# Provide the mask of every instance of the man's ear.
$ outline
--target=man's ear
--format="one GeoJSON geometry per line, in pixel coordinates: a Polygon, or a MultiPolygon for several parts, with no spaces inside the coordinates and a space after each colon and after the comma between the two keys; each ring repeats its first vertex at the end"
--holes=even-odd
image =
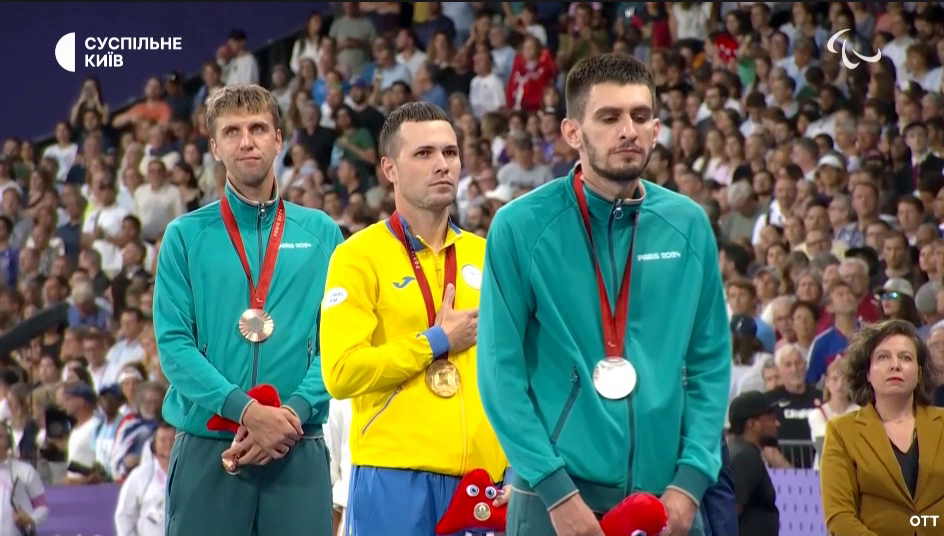
{"type": "Polygon", "coordinates": [[[211,137],[209,140],[209,145],[214,158],[218,162],[222,162],[222,159],[219,153],[218,147],[214,139],[211,137]]]}
{"type": "Polygon", "coordinates": [[[397,170],[395,164],[393,160],[389,158],[384,156],[382,157],[380,162],[383,173],[385,177],[390,183],[394,185],[398,185],[398,177],[397,170]]]}
{"type": "Polygon", "coordinates": [[[566,143],[572,148],[579,151],[582,147],[582,138],[580,125],[575,121],[569,118],[565,118],[562,122],[560,127],[562,136],[566,143]]]}

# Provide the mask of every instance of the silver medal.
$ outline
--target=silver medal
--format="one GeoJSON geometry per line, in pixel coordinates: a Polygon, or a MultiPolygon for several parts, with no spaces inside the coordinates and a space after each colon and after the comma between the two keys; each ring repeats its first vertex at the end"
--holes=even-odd
{"type": "Polygon", "coordinates": [[[607,357],[597,363],[593,373],[593,383],[595,388],[600,395],[608,399],[617,400],[625,398],[634,390],[637,383],[637,374],[632,364],[627,360],[621,357],[607,357]]]}

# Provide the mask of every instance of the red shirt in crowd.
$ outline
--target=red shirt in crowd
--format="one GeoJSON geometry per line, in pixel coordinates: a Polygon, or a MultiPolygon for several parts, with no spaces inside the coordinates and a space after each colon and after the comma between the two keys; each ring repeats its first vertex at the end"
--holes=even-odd
{"type": "Polygon", "coordinates": [[[535,111],[542,107],[543,94],[546,87],[553,84],[557,74],[557,66],[548,50],[544,49],[536,63],[531,66],[521,53],[515,57],[506,92],[506,96],[508,108],[514,110],[535,111]]]}
{"type": "MultiPolygon", "coordinates": [[[[860,323],[873,323],[882,320],[884,315],[880,303],[871,295],[866,295],[860,302],[857,309],[857,317],[860,323]]],[[[825,310],[821,315],[816,326],[816,334],[818,335],[833,326],[833,315],[825,310]]]]}

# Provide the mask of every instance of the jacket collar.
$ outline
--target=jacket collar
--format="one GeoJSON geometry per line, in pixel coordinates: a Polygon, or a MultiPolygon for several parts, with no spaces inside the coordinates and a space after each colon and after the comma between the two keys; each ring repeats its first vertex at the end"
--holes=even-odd
{"type": "MultiPolygon", "coordinates": [[[[418,252],[427,248],[428,244],[420,237],[414,234],[411,230],[408,222],[398,212],[397,216],[409,244],[413,251],[418,252]]],[[[443,244],[443,249],[453,244],[459,239],[463,232],[455,223],[451,217],[449,219],[446,238],[443,244]]],[[[389,232],[395,237],[396,236],[391,225],[390,218],[386,222],[386,226],[389,232]]]]}
{"type": "Polygon", "coordinates": [[[268,223],[274,220],[275,209],[280,198],[279,183],[275,179],[271,198],[267,201],[262,203],[248,199],[243,195],[237,191],[230,178],[227,176],[224,194],[228,201],[231,209],[238,223],[244,225],[255,226],[261,216],[264,223],[268,223]]]}
{"type": "Polygon", "coordinates": [[[862,439],[880,460],[894,482],[898,491],[903,499],[913,503],[919,510],[924,507],[922,498],[930,498],[926,491],[933,466],[942,454],[940,449],[944,432],[944,419],[940,411],[930,411],[927,407],[917,406],[915,410],[915,420],[919,457],[919,470],[915,496],[914,500],[906,485],[898,462],[880,417],[872,404],[868,404],[858,411],[855,421],[858,426],[862,439]]]}
{"type": "MultiPolygon", "coordinates": [[[[618,222],[629,223],[632,219],[624,216],[640,211],[646,198],[645,181],[639,178],[639,186],[631,199],[621,199],[615,200],[607,198],[583,181],[583,186],[591,218],[605,223],[610,220],[611,215],[615,215],[618,222]]],[[[570,193],[576,204],[576,196],[572,187],[575,175],[582,172],[580,164],[577,163],[567,177],[570,193]]]]}

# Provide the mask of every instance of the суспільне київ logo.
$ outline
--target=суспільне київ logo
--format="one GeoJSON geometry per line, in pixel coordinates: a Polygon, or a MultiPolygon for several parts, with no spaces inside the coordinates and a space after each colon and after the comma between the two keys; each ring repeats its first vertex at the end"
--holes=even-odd
{"type": "Polygon", "coordinates": [[[75,73],[75,40],[76,34],[73,32],[64,35],[59,39],[55,47],[55,56],[58,63],[64,70],[75,73]]]}
{"type": "MultiPolygon", "coordinates": [[[[852,53],[861,60],[870,63],[878,62],[882,56],[881,50],[878,50],[874,56],[863,56],[851,46],[847,49],[848,39],[843,39],[842,46],[840,52],[842,61],[844,66],[849,69],[853,69],[859,65],[859,62],[852,62],[848,57],[847,50],[852,52],[852,53]]],[[[827,43],[827,48],[830,53],[837,53],[835,43],[840,36],[846,32],[851,31],[848,28],[835,33],[831,36],[827,43]]]]}

